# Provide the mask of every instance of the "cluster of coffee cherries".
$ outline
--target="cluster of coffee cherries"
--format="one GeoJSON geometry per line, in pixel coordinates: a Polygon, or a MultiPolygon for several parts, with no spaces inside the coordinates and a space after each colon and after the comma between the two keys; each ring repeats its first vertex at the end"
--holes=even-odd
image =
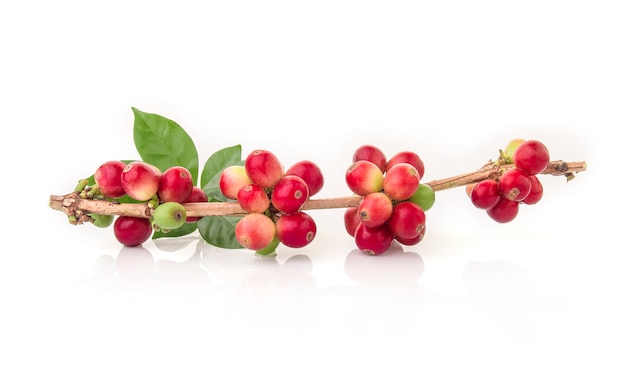
{"type": "Polygon", "coordinates": [[[187,168],[180,166],[173,166],[162,172],[155,165],[142,161],[125,162],[118,160],[111,160],[104,163],[97,168],[94,174],[95,185],[87,189],[93,197],[95,192],[98,199],[115,200],[127,196],[135,201],[148,203],[153,210],[150,218],[128,216],[124,215],[116,218],[111,215],[89,214],[91,220],[96,226],[107,227],[112,224],[115,237],[120,243],[126,246],[139,246],[150,238],[155,230],[166,232],[179,227],[186,223],[198,222],[199,217],[188,217],[185,210],[184,203],[209,201],[206,194],[200,187],[194,185],[192,175],[187,168]]]}
{"type": "Polygon", "coordinates": [[[308,160],[299,161],[286,170],[276,155],[269,150],[258,149],[251,152],[245,159],[243,165],[230,165],[221,172],[219,183],[220,190],[225,197],[237,201],[246,214],[235,225],[235,238],[245,248],[256,251],[260,255],[272,254],[280,243],[293,248],[306,247],[315,237],[318,228],[313,218],[301,209],[305,202],[312,196],[319,192],[323,186],[324,180],[321,170],[316,164],[308,160]]]}
{"type": "Polygon", "coordinates": [[[518,216],[520,204],[534,205],[543,197],[543,187],[537,175],[544,171],[550,162],[549,150],[542,142],[535,140],[514,139],[510,141],[501,153],[500,162],[504,164],[513,164],[512,168],[506,170],[499,176],[492,179],[488,179],[466,186],[466,190],[474,206],[479,209],[485,210],[489,217],[499,223],[508,223],[518,216]]]}
{"type": "Polygon", "coordinates": [[[379,255],[387,251],[395,240],[404,245],[414,245],[423,240],[426,229],[426,219],[425,212],[434,205],[435,195],[431,187],[420,182],[424,172],[424,164],[418,154],[410,151],[398,152],[388,159],[380,148],[367,144],[359,147],[354,152],[352,162],[345,174],[345,181],[352,192],[363,197],[357,206],[347,208],[344,214],[344,225],[349,235],[353,237],[358,248],[369,255],[379,255]]]}

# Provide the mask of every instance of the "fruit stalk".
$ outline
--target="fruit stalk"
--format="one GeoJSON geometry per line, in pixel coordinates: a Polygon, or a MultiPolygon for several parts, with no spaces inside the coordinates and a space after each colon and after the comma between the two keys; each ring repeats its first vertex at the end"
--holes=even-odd
{"type": "MultiPolygon", "coordinates": [[[[106,200],[85,199],[80,197],[80,192],[73,192],[66,195],[50,195],[49,206],[64,213],[72,219],[82,214],[122,215],[143,218],[151,218],[154,208],[146,203],[118,203],[106,200]]],[[[505,171],[515,166],[511,164],[497,165],[491,161],[483,167],[475,171],[447,178],[423,183],[428,185],[435,191],[450,189],[476,183],[483,180],[497,178],[505,171]]],[[[188,216],[196,217],[209,216],[242,216],[248,213],[236,202],[199,202],[197,203],[184,203],[184,207],[188,216]]],[[[304,211],[308,210],[357,207],[362,198],[359,194],[350,196],[321,199],[308,199],[300,209],[304,211]]],[[[574,178],[575,174],[586,170],[586,162],[575,162],[551,161],[541,174],[566,177],[568,181],[574,178]]]]}

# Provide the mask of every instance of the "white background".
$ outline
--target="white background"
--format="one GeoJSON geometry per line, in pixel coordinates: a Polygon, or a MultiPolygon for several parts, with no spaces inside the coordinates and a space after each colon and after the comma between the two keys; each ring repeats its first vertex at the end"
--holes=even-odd
{"type": "Polygon", "coordinates": [[[2,268],[0,272],[0,384],[5,386],[270,385],[474,385],[493,386],[572,385],[623,386],[625,353],[623,218],[620,136],[626,127],[626,27],[620,1],[339,1],[138,2],[21,1],[0,5],[0,96],[3,172],[2,268]],[[244,250],[222,250],[206,244],[196,235],[123,250],[108,229],[69,225],[62,214],[48,208],[49,194],[65,194],[105,160],[136,158],[131,107],[169,117],[186,129],[197,145],[201,164],[220,148],[241,143],[244,155],[258,147],[274,151],[286,166],[305,158],[319,163],[327,181],[318,198],[350,195],[342,178],[356,146],[372,142],[390,155],[400,150],[414,150],[425,160],[427,181],[478,169],[512,138],[536,138],[548,145],[553,159],[588,162],[588,170],[571,181],[546,175],[544,199],[536,205],[523,207],[514,222],[498,225],[469,203],[462,188],[440,192],[428,215],[425,241],[376,258],[361,255],[343,228],[342,210],[316,210],[318,233],[313,243],[302,249],[279,248],[275,259],[261,259],[244,250]]]}

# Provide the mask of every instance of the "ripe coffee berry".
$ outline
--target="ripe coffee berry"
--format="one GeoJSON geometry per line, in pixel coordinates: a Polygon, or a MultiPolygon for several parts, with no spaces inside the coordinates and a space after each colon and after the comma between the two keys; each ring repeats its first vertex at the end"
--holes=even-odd
{"type": "Polygon", "coordinates": [[[535,175],[543,172],[548,165],[550,160],[548,149],[542,142],[535,140],[526,140],[520,144],[515,150],[512,156],[512,160],[516,167],[530,175],[535,175]]]}
{"type": "Polygon", "coordinates": [[[256,213],[250,213],[241,218],[237,223],[235,227],[235,236],[238,242],[244,247],[253,250],[262,250],[270,244],[276,235],[276,228],[274,222],[268,217],[262,214],[256,213]]]}
{"type": "Polygon", "coordinates": [[[149,219],[126,216],[118,216],[113,225],[113,230],[115,238],[122,244],[126,246],[138,246],[142,244],[150,238],[153,232],[152,224],[149,219]]]}
{"type": "Polygon", "coordinates": [[[515,219],[518,214],[519,210],[519,206],[520,202],[510,200],[504,197],[501,197],[497,204],[491,208],[487,210],[487,215],[494,220],[499,223],[507,223],[515,219]]]}
{"type": "Polygon", "coordinates": [[[403,162],[401,162],[388,167],[383,179],[383,190],[392,200],[401,201],[408,199],[415,193],[419,185],[420,177],[418,170],[413,165],[403,162]]]}
{"type": "Polygon", "coordinates": [[[237,201],[244,211],[251,213],[263,213],[270,207],[270,200],[265,190],[257,184],[251,183],[246,185],[239,190],[237,197],[237,201]]]}
{"type": "Polygon", "coordinates": [[[186,168],[181,166],[172,166],[162,173],[157,194],[161,202],[176,202],[180,203],[184,202],[191,192],[194,186],[194,185],[190,171],[186,168]]]}
{"type": "Polygon", "coordinates": [[[414,166],[417,170],[419,174],[420,179],[424,176],[425,170],[424,164],[420,157],[415,152],[407,151],[402,151],[397,153],[390,158],[387,163],[387,171],[396,164],[401,163],[408,163],[414,166]]]}
{"type": "Polygon", "coordinates": [[[425,212],[417,205],[409,201],[406,201],[395,204],[394,208],[388,223],[396,238],[399,238],[403,240],[410,240],[416,238],[422,231],[425,226],[426,219],[425,212]]]}
{"type": "Polygon", "coordinates": [[[387,168],[387,161],[385,155],[381,149],[373,145],[366,144],[359,147],[354,152],[352,161],[355,162],[360,160],[364,160],[369,161],[377,165],[380,170],[384,173],[387,168]]]}
{"type": "Polygon", "coordinates": [[[369,255],[378,255],[387,251],[390,247],[394,239],[394,235],[388,224],[385,223],[377,227],[369,227],[361,223],[356,228],[354,236],[356,246],[362,251],[369,255]]]}
{"type": "Polygon", "coordinates": [[[497,181],[490,179],[486,180],[483,180],[475,184],[472,189],[470,193],[470,198],[473,205],[477,208],[486,210],[491,208],[497,204],[500,199],[500,192],[497,181]]]}
{"type": "Polygon", "coordinates": [[[306,213],[301,211],[293,213],[283,214],[276,220],[276,235],[280,242],[289,247],[296,248],[304,247],[313,241],[316,235],[317,228],[314,219],[306,213]]]}
{"type": "Polygon", "coordinates": [[[161,173],[156,167],[148,163],[141,161],[133,161],[126,165],[121,174],[121,180],[122,186],[127,194],[132,198],[139,201],[147,201],[157,194],[159,188],[161,173]]]}
{"type": "Polygon", "coordinates": [[[504,172],[499,178],[498,187],[501,195],[506,198],[515,201],[522,201],[527,197],[531,189],[531,182],[528,175],[520,169],[513,168],[504,172]]]}
{"type": "Polygon", "coordinates": [[[358,160],[360,161],[353,162],[346,172],[345,177],[346,182],[351,191],[358,195],[364,196],[370,193],[381,191],[383,188],[383,181],[384,175],[377,165],[370,161],[364,160],[358,160]]]}
{"type": "Polygon", "coordinates": [[[97,184],[102,195],[109,198],[115,199],[120,198],[126,194],[121,182],[121,175],[127,164],[118,160],[112,160],[104,163],[98,168],[94,174],[95,183],[97,184]]]}
{"type": "Polygon", "coordinates": [[[245,160],[245,169],[247,174],[252,181],[264,188],[271,188],[283,177],[284,173],[283,166],[275,154],[267,150],[255,150],[249,154],[245,160]]]}
{"type": "Polygon", "coordinates": [[[321,170],[318,165],[308,160],[303,160],[294,164],[285,171],[285,175],[294,175],[303,179],[307,184],[309,191],[309,197],[310,197],[318,193],[322,188],[324,184],[324,178],[321,170]]]}
{"type": "Polygon", "coordinates": [[[531,182],[531,188],[530,192],[528,196],[522,200],[523,203],[530,205],[535,204],[540,201],[543,195],[543,188],[542,184],[536,175],[530,175],[529,178],[531,182]]]}
{"type": "Polygon", "coordinates": [[[279,211],[285,213],[293,213],[299,211],[309,196],[308,187],[305,181],[300,177],[293,175],[285,175],[273,187],[270,199],[273,206],[279,211]]]}
{"type": "Polygon", "coordinates": [[[364,196],[357,208],[357,214],[361,222],[370,227],[375,227],[383,224],[389,219],[394,209],[394,206],[392,201],[386,193],[382,192],[373,192],[364,196]]]}
{"type": "Polygon", "coordinates": [[[358,212],[358,207],[348,207],[344,213],[344,225],[346,230],[349,235],[353,237],[356,228],[361,222],[358,212]]]}

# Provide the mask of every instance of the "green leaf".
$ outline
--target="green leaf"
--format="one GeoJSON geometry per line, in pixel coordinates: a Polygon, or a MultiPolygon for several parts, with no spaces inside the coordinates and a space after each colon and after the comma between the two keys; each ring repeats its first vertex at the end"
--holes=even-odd
{"type": "Polygon", "coordinates": [[[243,162],[241,158],[241,145],[235,145],[217,151],[210,156],[205,163],[201,176],[200,185],[209,198],[210,201],[219,201],[223,202],[228,200],[221,192],[219,185],[219,180],[222,170],[227,167],[233,165],[243,165],[243,162]]]}
{"type": "Polygon", "coordinates": [[[132,109],[135,117],[134,126],[134,138],[135,146],[142,160],[151,164],[163,171],[173,166],[182,166],[188,169],[192,175],[194,183],[197,184],[199,167],[198,154],[195,145],[191,138],[185,130],[175,122],[171,120],[156,114],[145,113],[133,107],[132,109]]]}
{"type": "Polygon", "coordinates": [[[159,231],[155,231],[153,234],[152,239],[166,238],[173,237],[178,237],[182,236],[187,235],[198,229],[197,222],[193,223],[186,223],[180,227],[172,230],[166,233],[159,231]]]}
{"type": "Polygon", "coordinates": [[[241,218],[240,216],[206,216],[197,221],[199,233],[206,242],[217,247],[231,249],[239,249],[244,247],[235,239],[235,227],[237,223],[241,218]]]}

